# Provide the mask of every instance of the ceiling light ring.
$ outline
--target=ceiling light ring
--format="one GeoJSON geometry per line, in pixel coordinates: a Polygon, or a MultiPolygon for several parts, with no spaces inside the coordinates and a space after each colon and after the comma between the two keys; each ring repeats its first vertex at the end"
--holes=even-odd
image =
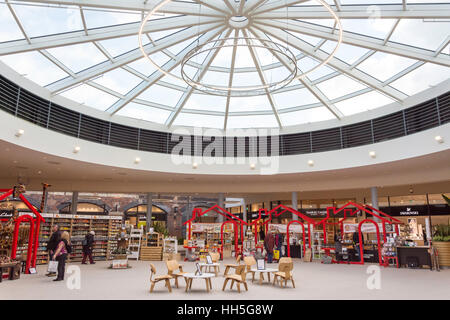
{"type": "Polygon", "coordinates": [[[247,37],[231,37],[224,39],[217,39],[211,40],[199,46],[194,48],[183,57],[181,64],[181,76],[186,83],[193,88],[200,91],[215,95],[224,96],[250,96],[265,95],[268,93],[272,93],[285,87],[296,78],[298,71],[296,67],[296,58],[293,52],[284,46],[271,40],[247,37]],[[259,48],[271,51],[284,56],[289,61],[289,65],[294,66],[291,71],[284,79],[262,85],[244,86],[238,86],[232,87],[207,84],[196,81],[186,73],[185,68],[194,57],[213,50],[219,50],[230,47],[244,47],[259,48]],[[240,44],[239,39],[245,42],[240,44]],[[215,45],[218,41],[222,44],[215,45]],[[228,44],[225,42],[231,42],[228,44]]]}

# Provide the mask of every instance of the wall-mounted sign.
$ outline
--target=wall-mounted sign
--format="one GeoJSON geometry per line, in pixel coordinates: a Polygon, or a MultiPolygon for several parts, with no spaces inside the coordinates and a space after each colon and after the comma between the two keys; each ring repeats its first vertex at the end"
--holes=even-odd
{"type": "Polygon", "coordinates": [[[0,219],[9,219],[13,216],[13,212],[11,211],[3,211],[1,212],[0,213],[0,219]]]}

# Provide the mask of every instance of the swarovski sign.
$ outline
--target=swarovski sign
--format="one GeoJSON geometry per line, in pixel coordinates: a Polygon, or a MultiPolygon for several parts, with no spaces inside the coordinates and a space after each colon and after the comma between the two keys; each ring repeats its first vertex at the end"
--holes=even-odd
{"type": "Polygon", "coordinates": [[[415,210],[416,211],[412,211],[412,210],[409,206],[408,208],[407,206],[406,211],[400,211],[400,215],[404,215],[408,216],[415,215],[419,215],[419,211],[415,210]]]}

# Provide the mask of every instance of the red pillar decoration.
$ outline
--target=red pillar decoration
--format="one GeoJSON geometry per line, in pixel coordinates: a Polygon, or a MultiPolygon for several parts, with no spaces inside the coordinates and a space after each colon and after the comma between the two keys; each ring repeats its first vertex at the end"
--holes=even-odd
{"type": "Polygon", "coordinates": [[[303,248],[303,252],[307,251],[306,250],[306,243],[305,229],[304,224],[296,220],[293,220],[289,222],[287,226],[287,240],[286,238],[287,246],[287,254],[289,258],[290,256],[290,240],[289,242],[290,236],[289,232],[290,226],[291,224],[295,223],[299,223],[302,227],[303,248]]]}
{"type": "Polygon", "coordinates": [[[366,220],[361,221],[358,226],[359,237],[360,245],[360,255],[361,259],[359,263],[355,263],[358,264],[364,264],[364,255],[363,257],[364,248],[362,240],[362,235],[361,228],[363,223],[368,222],[372,223],[374,224],[376,228],[377,238],[378,250],[379,260],[379,264],[382,265],[381,248],[380,238],[380,234],[378,225],[375,221],[368,219],[364,219],[366,220]]]}

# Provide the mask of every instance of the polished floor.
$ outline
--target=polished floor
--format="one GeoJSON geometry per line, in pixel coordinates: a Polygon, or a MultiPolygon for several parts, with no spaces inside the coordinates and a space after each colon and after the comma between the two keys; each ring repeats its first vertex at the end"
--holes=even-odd
{"type": "MultiPolygon", "coordinates": [[[[12,281],[4,280],[0,285],[0,299],[144,299],[282,299],[436,299],[450,299],[450,270],[431,271],[424,269],[415,270],[411,269],[381,268],[368,269],[371,265],[326,265],[318,263],[305,263],[295,258],[294,274],[296,289],[289,284],[287,288],[281,288],[265,281],[260,285],[258,281],[252,283],[248,275],[249,291],[238,294],[237,289],[222,291],[224,278],[220,275],[212,280],[213,291],[207,294],[205,280],[194,280],[191,291],[186,294],[184,281],[180,280],[180,289],[174,288],[172,293],[168,293],[163,282],[156,284],[154,293],[149,293],[149,262],[141,261],[130,261],[131,269],[121,270],[108,269],[109,262],[99,262],[93,265],[68,264],[80,272],[79,282],[75,276],[76,272],[71,275],[67,274],[65,281],[53,282],[51,278],[45,277],[46,266],[38,266],[36,275],[22,275],[21,279],[12,281]],[[79,289],[76,283],[80,283],[79,289]]],[[[153,262],[159,274],[164,274],[167,270],[164,262],[153,262]]],[[[183,262],[185,271],[193,272],[196,266],[191,262],[183,262]]],[[[277,268],[276,263],[270,266],[277,268]]],[[[221,274],[224,269],[221,265],[221,274]]]]}

